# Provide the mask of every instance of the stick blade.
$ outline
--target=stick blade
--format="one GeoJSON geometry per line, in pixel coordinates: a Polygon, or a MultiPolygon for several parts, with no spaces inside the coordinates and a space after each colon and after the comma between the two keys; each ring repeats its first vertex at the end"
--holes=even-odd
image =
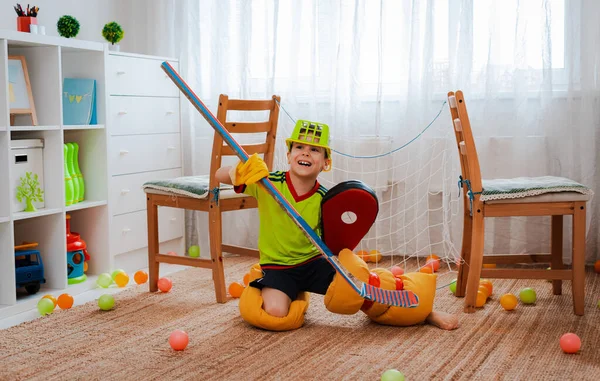
{"type": "Polygon", "coordinates": [[[378,303],[400,307],[413,308],[419,306],[419,298],[413,291],[407,290],[387,290],[367,284],[362,284],[361,296],[367,299],[378,303]]]}

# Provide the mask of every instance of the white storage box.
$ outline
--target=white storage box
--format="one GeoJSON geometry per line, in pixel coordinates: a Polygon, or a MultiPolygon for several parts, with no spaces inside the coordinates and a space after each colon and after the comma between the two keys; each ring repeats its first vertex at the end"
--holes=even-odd
{"type": "MultiPolygon", "coordinates": [[[[43,139],[25,139],[21,140],[11,140],[11,183],[13,187],[13,195],[15,195],[12,205],[12,212],[20,212],[25,210],[26,204],[25,200],[19,203],[16,197],[17,189],[21,182],[20,177],[25,178],[27,172],[31,172],[38,175],[39,182],[39,186],[44,192],[44,174],[43,151],[44,143],[43,139]]],[[[33,202],[34,206],[39,209],[44,207],[44,202],[33,202]]]]}

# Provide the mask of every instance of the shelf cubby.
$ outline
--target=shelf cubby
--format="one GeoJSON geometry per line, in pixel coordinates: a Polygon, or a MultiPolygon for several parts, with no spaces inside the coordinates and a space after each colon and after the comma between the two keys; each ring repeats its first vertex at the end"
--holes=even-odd
{"type": "Polygon", "coordinates": [[[71,216],[70,220],[71,232],[75,232],[80,234],[81,239],[85,241],[90,259],[88,263],[89,266],[86,275],[97,275],[103,272],[110,272],[111,268],[111,262],[109,257],[104,254],[110,251],[109,244],[109,240],[108,229],[102,227],[108,226],[108,208],[105,204],[101,206],[71,211],[67,213],[71,216]]]}
{"type": "Polygon", "coordinates": [[[97,119],[96,124],[92,125],[76,126],[71,126],[65,125],[63,129],[73,129],[72,127],[79,129],[88,129],[98,125],[105,125],[106,106],[105,101],[105,75],[104,52],[100,51],[80,51],[71,49],[69,50],[61,50],[61,82],[66,78],[84,78],[96,80],[96,111],[97,119]]]}
{"type": "MultiPolygon", "coordinates": [[[[14,221],[14,244],[17,245],[27,242],[38,242],[37,250],[39,250],[42,257],[44,268],[44,276],[46,283],[42,285],[39,293],[40,297],[44,295],[44,290],[49,290],[66,288],[67,284],[66,249],[66,231],[65,214],[61,212],[27,219],[14,221]]],[[[19,297],[26,295],[25,290],[18,290],[17,295],[19,297]]]]}
{"type": "MultiPolygon", "coordinates": [[[[61,130],[45,130],[41,131],[15,131],[11,132],[11,139],[43,139],[44,143],[43,152],[44,202],[44,207],[37,210],[41,214],[52,214],[56,208],[60,212],[65,205],[64,198],[63,149],[63,138],[61,130]]],[[[11,201],[15,196],[16,188],[11,183],[10,196],[11,201]]],[[[26,217],[23,213],[30,213],[28,212],[17,212],[13,210],[13,213],[17,215],[16,219],[26,217]]]]}
{"type": "MultiPolygon", "coordinates": [[[[79,147],[78,157],[80,170],[83,176],[85,187],[84,201],[93,202],[102,202],[106,203],[108,198],[108,184],[106,152],[107,151],[106,140],[106,134],[104,129],[89,129],[87,130],[68,130],[64,131],[64,143],[77,143],[79,147]]],[[[77,204],[72,204],[73,208],[77,208],[77,204]]]]}
{"type": "Polygon", "coordinates": [[[38,123],[34,127],[30,115],[20,115],[15,118],[15,126],[29,126],[33,129],[43,126],[57,126],[61,124],[60,64],[59,51],[59,47],[51,46],[43,46],[17,47],[8,45],[8,56],[24,56],[25,58],[31,86],[38,123]]]}

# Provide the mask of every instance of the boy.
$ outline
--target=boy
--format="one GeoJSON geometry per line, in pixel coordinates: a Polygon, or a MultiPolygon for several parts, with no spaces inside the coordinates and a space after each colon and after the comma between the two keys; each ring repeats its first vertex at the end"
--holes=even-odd
{"type": "MultiPolygon", "coordinates": [[[[424,305],[407,313],[406,309],[388,308],[378,305],[374,309],[370,303],[363,304],[362,298],[347,285],[342,277],[335,277],[336,271],[306,237],[302,231],[267,192],[255,183],[268,176],[275,186],[314,230],[320,235],[321,201],[327,190],[318,183],[317,178],[321,171],[331,170],[331,152],[328,146],[329,131],[327,125],[302,120],[297,122],[292,137],[287,139],[289,172],[269,172],[266,165],[255,153],[245,162],[233,167],[222,167],[216,173],[216,179],[222,183],[233,184],[237,192],[243,192],[257,198],[260,220],[269,222],[260,224],[259,235],[260,267],[262,277],[253,280],[240,299],[240,309],[245,320],[258,327],[273,330],[295,329],[303,324],[303,316],[308,306],[307,291],[325,295],[325,304],[330,311],[345,314],[352,314],[361,309],[373,320],[384,324],[408,325],[425,320],[429,323],[444,329],[454,329],[459,325],[456,316],[432,311],[433,299],[435,292],[435,278],[416,273],[416,281],[410,277],[404,282],[413,283],[414,288],[428,288],[428,295],[423,297],[424,305]]],[[[349,250],[343,250],[338,257],[352,274],[364,281],[373,277],[369,271],[367,265],[349,250]]],[[[382,274],[383,280],[390,274],[382,274]]]]}

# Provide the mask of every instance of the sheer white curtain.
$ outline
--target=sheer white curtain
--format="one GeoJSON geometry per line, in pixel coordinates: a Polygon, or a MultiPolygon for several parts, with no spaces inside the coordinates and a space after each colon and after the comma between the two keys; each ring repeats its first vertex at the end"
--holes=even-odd
{"type": "MultiPolygon", "coordinates": [[[[569,177],[591,187],[598,194],[600,177],[597,153],[600,144],[598,95],[599,91],[600,3],[593,0],[537,0],[309,1],[260,1],[180,0],[148,2],[133,0],[128,11],[131,31],[122,45],[126,49],[163,56],[175,55],[181,59],[180,73],[213,112],[220,93],[236,98],[268,98],[274,93],[282,96],[282,105],[292,118],[327,122],[332,128],[334,150],[372,156],[400,146],[418,135],[439,111],[448,91],[459,89],[464,91],[477,144],[484,178],[551,175],[569,177]]],[[[487,252],[496,253],[533,251],[548,252],[549,221],[535,218],[497,219],[486,226],[487,252]]],[[[184,100],[185,162],[187,174],[208,173],[213,131],[184,100]]],[[[242,217],[224,219],[226,241],[255,246],[257,235],[253,211],[242,217]]],[[[599,259],[598,204],[595,197],[588,207],[587,260],[599,259]]],[[[205,254],[208,249],[206,215],[189,213],[188,240],[201,242],[205,254]]],[[[428,133],[430,138],[450,138],[451,125],[447,105],[428,133]]],[[[281,112],[279,136],[281,140],[290,133],[294,123],[285,112],[281,112]]],[[[329,186],[344,178],[344,172],[324,176],[323,182],[329,186]]],[[[362,159],[360,173],[381,173],[370,169],[369,159],[362,159]]],[[[457,152],[447,152],[454,168],[458,162],[457,152]]],[[[280,146],[278,166],[284,168],[284,149],[280,146]]],[[[334,158],[342,168],[350,164],[342,157],[334,158]]],[[[460,218],[453,219],[454,234],[460,227],[460,218]]],[[[415,142],[411,156],[424,146],[415,142]]],[[[378,161],[375,167],[396,164],[378,161]]],[[[442,179],[456,183],[458,171],[455,177],[442,179]]]]}

